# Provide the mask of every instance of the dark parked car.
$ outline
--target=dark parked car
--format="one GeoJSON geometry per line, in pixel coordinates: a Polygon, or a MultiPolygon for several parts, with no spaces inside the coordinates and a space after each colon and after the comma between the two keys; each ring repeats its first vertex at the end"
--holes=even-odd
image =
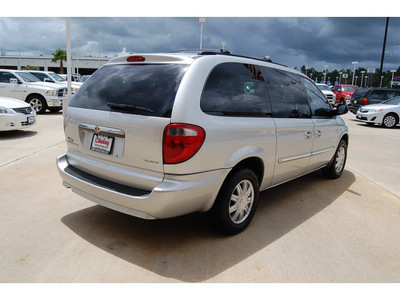
{"type": "Polygon", "coordinates": [[[352,96],[351,101],[348,107],[350,111],[356,114],[358,110],[361,106],[380,103],[386,100],[388,100],[394,97],[400,96],[400,90],[396,89],[384,88],[377,88],[371,87],[369,88],[360,88],[354,92],[352,96]]]}

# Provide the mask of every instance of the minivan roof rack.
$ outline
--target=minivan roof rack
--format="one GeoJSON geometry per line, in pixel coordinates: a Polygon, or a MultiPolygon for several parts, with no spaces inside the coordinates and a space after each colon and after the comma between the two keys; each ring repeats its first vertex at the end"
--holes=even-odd
{"type": "Polygon", "coordinates": [[[272,61],[269,55],[262,58],[253,57],[235,54],[233,54],[229,51],[224,49],[184,49],[182,50],[171,51],[170,53],[191,53],[199,55],[227,55],[237,57],[252,59],[260,61],[273,63],[279,65],[287,67],[287,66],[272,61]]]}
{"type": "Polygon", "coordinates": [[[170,51],[170,53],[191,53],[200,55],[215,54],[225,54],[229,55],[232,54],[228,51],[224,49],[182,49],[180,50],[170,51]]]}

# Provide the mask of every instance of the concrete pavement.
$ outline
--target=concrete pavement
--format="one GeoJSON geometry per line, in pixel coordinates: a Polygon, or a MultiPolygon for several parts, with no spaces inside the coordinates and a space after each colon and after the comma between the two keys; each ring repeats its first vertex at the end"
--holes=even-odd
{"type": "Polygon", "coordinates": [[[396,183],[399,173],[400,128],[389,130],[367,126],[354,121],[354,115],[350,113],[344,116],[351,133],[347,168],[339,180],[326,180],[317,172],[262,193],[257,213],[251,225],[244,233],[231,237],[222,236],[211,228],[205,215],[200,213],[167,220],[145,221],[104,208],[82,198],[63,187],[55,165],[55,158],[66,150],[63,133],[61,114],[47,114],[38,116],[38,125],[27,132],[0,133],[0,210],[2,214],[0,221],[0,282],[179,282],[400,282],[400,194],[396,183]]]}

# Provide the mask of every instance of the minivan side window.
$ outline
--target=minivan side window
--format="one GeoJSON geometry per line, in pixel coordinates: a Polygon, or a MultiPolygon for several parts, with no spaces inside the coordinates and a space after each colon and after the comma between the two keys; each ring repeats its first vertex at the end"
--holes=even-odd
{"type": "Polygon", "coordinates": [[[237,63],[223,63],[216,66],[211,72],[204,87],[200,104],[202,111],[208,114],[224,116],[271,116],[271,107],[263,75],[259,66],[237,63]]]}
{"type": "Polygon", "coordinates": [[[271,101],[272,109],[272,116],[275,118],[311,118],[310,109],[304,87],[300,80],[299,76],[296,74],[276,69],[263,67],[262,70],[268,90],[271,101]]]}
{"type": "Polygon", "coordinates": [[[309,104],[310,104],[312,115],[315,116],[321,117],[326,116],[332,116],[331,111],[332,110],[331,106],[322,93],[311,81],[307,79],[302,77],[301,80],[305,86],[309,104]]]}

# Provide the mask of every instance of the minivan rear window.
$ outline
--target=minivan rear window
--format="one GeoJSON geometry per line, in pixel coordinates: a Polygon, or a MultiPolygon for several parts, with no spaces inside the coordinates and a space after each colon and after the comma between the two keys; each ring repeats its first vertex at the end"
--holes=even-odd
{"type": "Polygon", "coordinates": [[[179,64],[122,64],[104,66],[93,74],[78,91],[71,101],[69,106],[96,110],[111,111],[132,114],[148,115],[160,117],[170,117],[176,94],[178,88],[182,78],[187,68],[187,65],[179,64]]]}

